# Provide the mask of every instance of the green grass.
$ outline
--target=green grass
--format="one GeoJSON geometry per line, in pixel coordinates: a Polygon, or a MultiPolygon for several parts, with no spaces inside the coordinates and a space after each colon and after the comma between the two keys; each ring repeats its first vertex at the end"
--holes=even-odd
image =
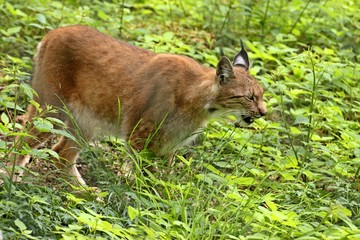
{"type": "MultiPolygon", "coordinates": [[[[11,151],[32,155],[35,160],[30,165],[31,174],[26,175],[25,181],[15,184],[7,179],[0,188],[0,229],[5,239],[360,239],[360,127],[359,26],[358,1],[335,0],[319,1],[231,1],[190,1],[85,1],[0,1],[0,169],[7,160],[11,151]],[[236,129],[232,125],[232,118],[212,121],[197,145],[181,149],[170,169],[165,159],[156,159],[145,151],[133,156],[127,153],[122,142],[112,138],[101,139],[91,144],[86,143],[79,164],[85,179],[92,188],[79,189],[56,177],[50,158],[56,154],[46,146],[39,150],[13,148],[15,136],[19,135],[20,124],[15,121],[23,113],[33,94],[28,85],[32,69],[32,58],[37,44],[46,32],[59,26],[79,23],[92,26],[105,33],[153,51],[177,53],[190,56],[205,64],[215,66],[221,47],[230,58],[239,50],[239,38],[243,39],[252,61],[251,73],[266,87],[265,99],[270,113],[266,118],[257,120],[251,128],[236,129]],[[159,170],[153,173],[144,166],[155,165],[159,170]]],[[[55,131],[56,120],[37,118],[44,130],[55,131]]]]}

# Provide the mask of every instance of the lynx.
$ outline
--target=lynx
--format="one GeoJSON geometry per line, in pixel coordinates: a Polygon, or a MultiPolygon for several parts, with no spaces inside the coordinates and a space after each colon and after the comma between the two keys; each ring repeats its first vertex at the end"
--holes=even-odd
{"type": "MultiPolygon", "coordinates": [[[[170,156],[176,149],[191,142],[199,131],[206,126],[210,118],[232,114],[250,125],[254,119],[265,115],[267,110],[263,100],[263,89],[249,73],[249,58],[243,47],[232,62],[226,57],[221,57],[216,68],[207,67],[188,57],[172,54],[159,54],[130,45],[107,36],[89,27],[77,25],[55,29],[48,33],[39,44],[34,60],[34,71],[31,85],[38,95],[34,98],[44,110],[48,104],[59,110],[55,113],[49,113],[48,116],[64,120],[68,130],[74,132],[77,128],[88,141],[100,134],[109,134],[118,136],[128,142],[134,152],[146,148],[152,150],[157,156],[170,156]],[[60,110],[65,108],[70,112],[72,117],[64,110],[60,110]]],[[[56,162],[57,167],[64,170],[81,184],[86,184],[77,169],[76,162],[81,149],[77,141],[62,136],[52,149],[58,153],[60,157],[56,162]]],[[[37,148],[51,137],[51,133],[41,132],[32,126],[29,133],[36,138],[25,138],[25,142],[32,148],[37,148]]],[[[28,157],[12,155],[9,165],[24,167],[28,161],[28,157]]],[[[31,104],[25,117],[30,121],[39,111],[31,104]]],[[[19,171],[13,180],[20,180],[19,171]]]]}

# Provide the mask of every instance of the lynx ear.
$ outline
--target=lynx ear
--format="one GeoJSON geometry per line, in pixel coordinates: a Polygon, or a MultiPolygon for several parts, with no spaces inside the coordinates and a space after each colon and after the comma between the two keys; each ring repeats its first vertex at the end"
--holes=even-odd
{"type": "Polygon", "coordinates": [[[218,79],[221,85],[222,85],[228,82],[234,75],[233,68],[231,63],[229,59],[223,56],[220,60],[217,65],[216,74],[216,79],[218,79]]]}
{"type": "Polygon", "coordinates": [[[248,70],[250,65],[249,58],[248,60],[248,55],[244,48],[244,46],[242,40],[240,40],[241,44],[241,50],[235,57],[233,63],[234,66],[240,66],[244,68],[246,70],[248,70]]]}

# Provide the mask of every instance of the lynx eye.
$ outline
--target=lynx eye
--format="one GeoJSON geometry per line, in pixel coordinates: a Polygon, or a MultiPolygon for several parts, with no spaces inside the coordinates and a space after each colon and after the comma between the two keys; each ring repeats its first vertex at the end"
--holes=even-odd
{"type": "Polygon", "coordinates": [[[254,95],[253,95],[249,97],[247,97],[245,98],[249,101],[257,101],[257,97],[254,95]]]}

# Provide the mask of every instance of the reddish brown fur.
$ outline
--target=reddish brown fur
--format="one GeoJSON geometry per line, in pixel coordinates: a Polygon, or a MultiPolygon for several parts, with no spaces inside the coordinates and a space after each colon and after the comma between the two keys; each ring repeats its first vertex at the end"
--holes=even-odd
{"type": "MultiPolygon", "coordinates": [[[[186,143],[186,139],[200,128],[204,127],[212,116],[230,112],[255,118],[264,115],[267,111],[262,99],[263,89],[242,67],[232,67],[228,60],[224,58],[220,61],[217,69],[206,67],[188,57],[170,54],[158,54],[120,42],[86,26],[72,26],[57,29],[47,34],[42,41],[35,59],[35,67],[32,86],[39,95],[35,100],[44,108],[48,104],[60,109],[65,104],[70,110],[85,137],[90,140],[97,130],[108,131],[130,141],[133,148],[140,150],[144,148],[147,139],[152,135],[152,140],[148,146],[157,155],[169,155],[180,146],[186,143]],[[220,84],[220,74],[226,74],[226,84],[220,84]],[[247,100],[243,97],[237,98],[233,96],[257,97],[256,101],[247,100]]],[[[80,149],[78,144],[63,136],[60,141],[53,149],[59,153],[61,159],[57,165],[61,168],[69,167],[70,175],[76,176],[79,182],[85,184],[75,166],[80,149]]],[[[26,140],[31,147],[36,147],[47,138],[49,134],[40,133],[33,129],[31,133],[37,136],[38,141],[26,140]]],[[[67,122],[69,129],[75,128],[70,122],[67,115],[60,111],[52,116],[67,122]]],[[[27,160],[19,155],[15,164],[25,166],[27,160]]],[[[32,104],[29,108],[29,120],[37,113],[32,104]]]]}

